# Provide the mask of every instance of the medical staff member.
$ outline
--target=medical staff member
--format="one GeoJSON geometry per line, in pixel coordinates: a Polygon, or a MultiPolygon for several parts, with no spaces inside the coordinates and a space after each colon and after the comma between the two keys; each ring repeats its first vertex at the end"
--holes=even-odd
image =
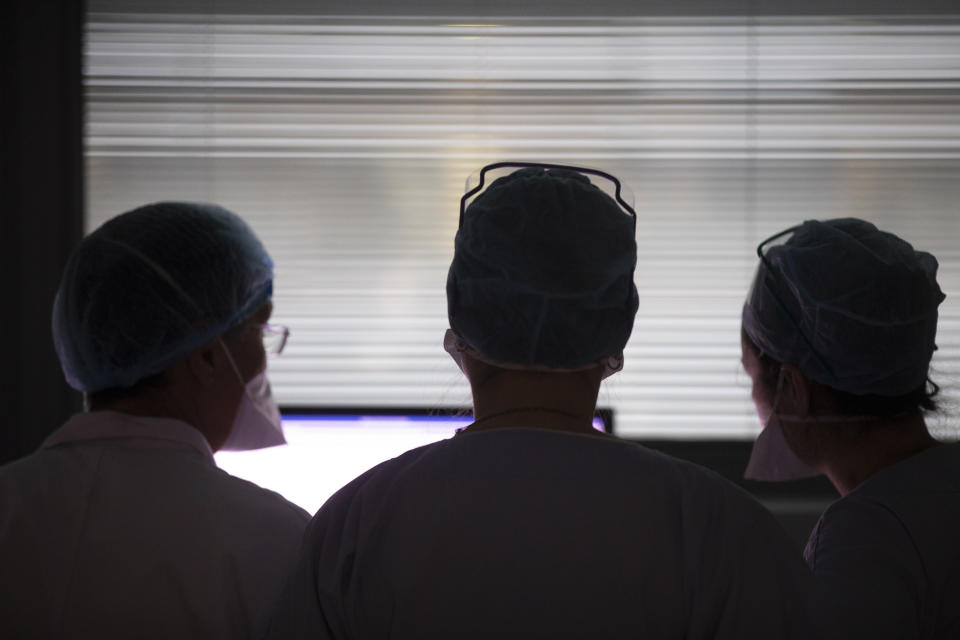
{"type": "Polygon", "coordinates": [[[592,423],[601,379],[619,370],[639,303],[633,275],[636,262],[635,213],[619,196],[615,177],[590,170],[544,165],[518,166],[508,162],[511,173],[494,181],[463,210],[446,288],[450,328],[443,342],[472,387],[476,420],[453,438],[407,452],[368,471],[335,494],[319,511],[308,529],[298,571],[290,583],[271,627],[271,638],[401,639],[408,638],[610,638],[763,639],[816,637],[809,620],[814,580],[776,520],[747,494],[710,472],[594,430],[592,423]],[[596,184],[613,184],[614,199],[596,184]]]}
{"type": "Polygon", "coordinates": [[[857,218],[820,221],[810,220],[774,236],[758,248],[761,261],[742,315],[743,363],[753,382],[753,397],[764,428],[755,445],[747,476],[765,480],[782,480],[825,473],[842,497],[822,514],[805,548],[805,558],[835,604],[852,638],[945,640],[960,638],[960,444],[940,444],[929,435],[923,413],[935,409],[936,386],[927,379],[935,342],[939,305],[945,297],[936,281],[937,259],[895,236],[857,218]]]}
{"type": "Polygon", "coordinates": [[[79,244],[68,262],[53,307],[53,338],[66,380],[84,395],[90,410],[72,417],[33,454],[0,469],[0,638],[258,638],[265,632],[268,615],[293,564],[295,550],[310,516],[278,495],[217,469],[212,453],[221,448],[252,449],[284,442],[278,415],[265,375],[267,348],[279,353],[287,329],[269,325],[273,276],[272,260],[250,228],[237,215],[214,205],[163,202],[144,206],[107,221],[79,244]]]}

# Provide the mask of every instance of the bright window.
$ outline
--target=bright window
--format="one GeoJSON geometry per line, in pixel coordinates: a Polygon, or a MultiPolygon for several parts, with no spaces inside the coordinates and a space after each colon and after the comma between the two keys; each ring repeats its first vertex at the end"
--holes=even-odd
{"type": "MultiPolygon", "coordinates": [[[[342,17],[315,15],[170,14],[122,13],[103,0],[90,2],[86,38],[88,228],[144,202],[165,199],[214,200],[242,214],[262,237],[276,263],[275,321],[293,328],[286,353],[270,363],[275,392],[284,405],[441,407],[470,405],[469,390],[440,345],[447,323],[444,287],[457,221],[458,199],[468,174],[491,160],[513,159],[579,163],[617,173],[637,195],[639,258],[636,276],[641,302],[623,371],[606,382],[599,402],[615,409],[618,434],[638,438],[748,438],[759,430],[739,361],[739,314],[755,265],[756,242],[803,219],[854,216],[869,219],[939,257],[941,286],[949,296],[942,306],[934,379],[944,386],[948,406],[957,404],[960,353],[960,21],[951,17],[533,18],[342,17]]],[[[958,418],[946,416],[932,424],[939,434],[958,437],[958,418]]]]}

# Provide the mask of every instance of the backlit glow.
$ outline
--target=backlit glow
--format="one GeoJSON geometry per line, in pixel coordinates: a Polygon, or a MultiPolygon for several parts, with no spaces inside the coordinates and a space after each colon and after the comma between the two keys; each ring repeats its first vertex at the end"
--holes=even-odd
{"type": "MultiPolygon", "coordinates": [[[[215,454],[217,465],[231,474],[277,492],[312,514],[341,487],[372,467],[412,449],[451,437],[457,429],[472,423],[472,416],[374,415],[284,415],[284,429],[287,445],[246,452],[222,451],[215,454]]],[[[603,423],[597,417],[593,425],[603,431],[603,423]]]]}

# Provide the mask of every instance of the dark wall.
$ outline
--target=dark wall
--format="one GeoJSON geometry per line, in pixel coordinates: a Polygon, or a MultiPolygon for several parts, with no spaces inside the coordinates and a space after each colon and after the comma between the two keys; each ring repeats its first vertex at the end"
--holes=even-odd
{"type": "Polygon", "coordinates": [[[50,330],[50,308],[68,252],[82,237],[83,212],[82,101],[82,32],[84,4],[74,0],[11,0],[0,11],[0,47],[2,51],[0,141],[0,192],[2,196],[2,222],[0,228],[0,272],[5,286],[0,324],[4,356],[0,376],[0,463],[28,454],[80,404],[80,396],[66,386],[53,349],[50,330]]]}

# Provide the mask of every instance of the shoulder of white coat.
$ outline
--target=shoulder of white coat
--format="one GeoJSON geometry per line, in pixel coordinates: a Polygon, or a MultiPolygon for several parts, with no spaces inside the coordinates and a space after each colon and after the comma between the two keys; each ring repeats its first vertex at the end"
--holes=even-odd
{"type": "Polygon", "coordinates": [[[450,440],[444,440],[412,449],[397,456],[377,464],[355,478],[332,495],[321,507],[317,514],[333,511],[341,511],[356,499],[361,497],[368,500],[382,501],[386,500],[384,486],[394,483],[399,475],[423,458],[440,449],[446,448],[450,444],[450,440]]]}
{"type": "Polygon", "coordinates": [[[835,501],[823,512],[813,530],[804,551],[804,556],[811,569],[817,571],[822,556],[821,551],[826,548],[830,553],[849,554],[853,552],[862,553],[867,542],[875,542],[882,539],[882,544],[888,547],[896,546],[915,551],[909,529],[897,513],[882,501],[867,493],[859,493],[855,491],[835,501]]]}
{"type": "Polygon", "coordinates": [[[685,489],[691,496],[707,498],[711,497],[718,501],[712,504],[726,508],[733,508],[739,513],[761,515],[764,519],[773,517],[760,503],[755,497],[746,490],[713,470],[692,462],[663,454],[659,454],[670,461],[674,468],[675,472],[682,481],[685,489]]]}
{"type": "Polygon", "coordinates": [[[342,560],[351,556],[360,538],[367,534],[372,523],[377,523],[382,512],[390,507],[391,495],[390,490],[404,470],[438,446],[444,445],[440,442],[413,449],[397,457],[378,464],[357,477],[333,494],[319,509],[307,526],[304,536],[306,555],[300,559],[311,567],[311,574],[315,580],[335,585],[342,579],[341,572],[349,572],[349,566],[343,564],[342,560]]]}
{"type": "Polygon", "coordinates": [[[304,509],[288,500],[277,492],[267,489],[247,480],[236,477],[219,468],[215,468],[214,481],[221,485],[221,490],[225,498],[239,509],[253,510],[267,514],[274,518],[281,518],[293,525],[303,526],[309,521],[311,516],[304,509]]]}

